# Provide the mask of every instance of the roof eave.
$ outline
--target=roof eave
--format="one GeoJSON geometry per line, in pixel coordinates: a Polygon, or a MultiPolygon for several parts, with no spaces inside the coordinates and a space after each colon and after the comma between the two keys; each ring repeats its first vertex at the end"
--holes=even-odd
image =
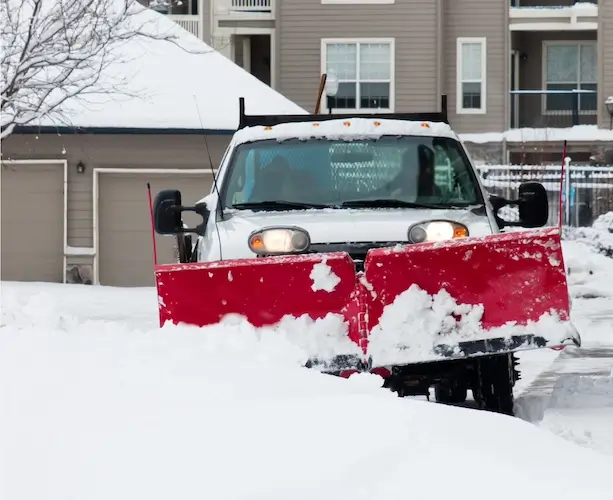
{"type": "Polygon", "coordinates": [[[12,134],[63,134],[67,135],[71,134],[126,135],[233,135],[237,130],[199,129],[175,128],[149,128],[127,127],[78,127],[56,126],[18,126],[13,130],[12,134]]]}

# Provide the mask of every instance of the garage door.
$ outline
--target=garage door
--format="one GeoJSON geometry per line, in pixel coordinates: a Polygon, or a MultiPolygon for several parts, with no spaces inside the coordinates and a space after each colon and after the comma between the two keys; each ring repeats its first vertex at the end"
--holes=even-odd
{"type": "Polygon", "coordinates": [[[1,180],[0,203],[1,225],[0,276],[2,280],[27,281],[63,282],[64,198],[64,172],[62,164],[19,164],[3,163],[1,167],[1,180]]]}
{"type": "MultiPolygon", "coordinates": [[[[211,176],[206,174],[139,174],[99,173],[99,185],[98,220],[99,228],[99,281],[101,285],[124,286],[154,286],[150,217],[146,184],[150,182],[153,198],[161,189],[181,189],[184,205],[192,204],[208,194],[211,187],[211,176]]],[[[156,235],[156,240],[159,264],[176,262],[175,237],[156,235]]],[[[191,225],[200,219],[196,214],[187,213],[184,217],[185,222],[191,225]]]]}

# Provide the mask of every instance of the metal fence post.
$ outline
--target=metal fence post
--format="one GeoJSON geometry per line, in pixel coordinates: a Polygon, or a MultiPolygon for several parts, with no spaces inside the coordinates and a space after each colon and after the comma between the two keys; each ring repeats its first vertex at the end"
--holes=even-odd
{"type": "Polygon", "coordinates": [[[571,177],[570,168],[571,158],[567,156],[564,160],[565,165],[564,172],[565,180],[564,178],[565,186],[565,205],[564,209],[566,226],[571,226],[571,202],[570,198],[571,190],[571,177]]]}

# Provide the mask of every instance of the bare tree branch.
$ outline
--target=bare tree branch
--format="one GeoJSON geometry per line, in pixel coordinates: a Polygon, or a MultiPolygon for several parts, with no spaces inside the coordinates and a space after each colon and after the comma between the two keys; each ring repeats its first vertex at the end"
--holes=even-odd
{"type": "MultiPolygon", "coordinates": [[[[69,100],[79,100],[87,104],[87,95],[108,96],[111,100],[120,97],[134,98],[143,97],[129,88],[129,78],[121,75],[115,66],[130,63],[130,58],[122,49],[137,40],[148,43],[154,40],[173,44],[190,53],[203,53],[213,49],[187,47],[181,42],[181,29],[162,30],[158,25],[158,18],[134,0],[0,0],[0,33],[2,44],[0,51],[0,140],[8,137],[16,127],[35,123],[44,118],[50,118],[69,125],[69,118],[61,107],[69,100]]],[[[155,0],[168,3],[182,0],[155,0]]]]}

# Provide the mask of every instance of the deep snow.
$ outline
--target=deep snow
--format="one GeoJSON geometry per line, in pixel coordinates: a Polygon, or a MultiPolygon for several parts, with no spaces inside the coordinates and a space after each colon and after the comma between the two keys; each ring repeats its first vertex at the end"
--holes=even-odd
{"type": "Polygon", "coordinates": [[[573,319],[582,335],[582,348],[568,347],[560,354],[553,351],[539,351],[525,352],[520,355],[522,374],[529,373],[528,379],[522,379],[516,389],[517,396],[516,413],[519,417],[576,443],[613,456],[613,259],[602,256],[589,240],[578,240],[564,242],[566,264],[573,303],[573,319]]]}
{"type": "MultiPolygon", "coordinates": [[[[132,500],[203,499],[404,499],[411,497],[466,500],[531,498],[611,500],[609,475],[613,465],[604,445],[594,451],[557,437],[577,425],[568,412],[553,420],[553,413],[536,425],[506,416],[400,398],[379,387],[381,379],[369,374],[344,380],[299,367],[305,353],[281,335],[262,334],[238,325],[199,330],[187,327],[158,328],[155,290],[2,282],[0,346],[0,498],[10,500],[132,500]]],[[[565,259],[570,268],[575,311],[588,311],[595,300],[603,312],[609,298],[580,299],[576,287],[601,287],[597,282],[588,284],[592,267],[600,276],[604,265],[612,262],[579,242],[564,243],[565,259]]],[[[528,362],[538,379],[537,365],[558,363],[560,353],[540,351],[528,362]]],[[[591,420],[591,437],[605,439],[609,426],[600,413],[591,420]]],[[[600,382],[575,384],[573,395],[597,386],[601,397],[608,389],[606,376],[600,382]]],[[[585,398],[557,398],[567,406],[585,398]]]]}

